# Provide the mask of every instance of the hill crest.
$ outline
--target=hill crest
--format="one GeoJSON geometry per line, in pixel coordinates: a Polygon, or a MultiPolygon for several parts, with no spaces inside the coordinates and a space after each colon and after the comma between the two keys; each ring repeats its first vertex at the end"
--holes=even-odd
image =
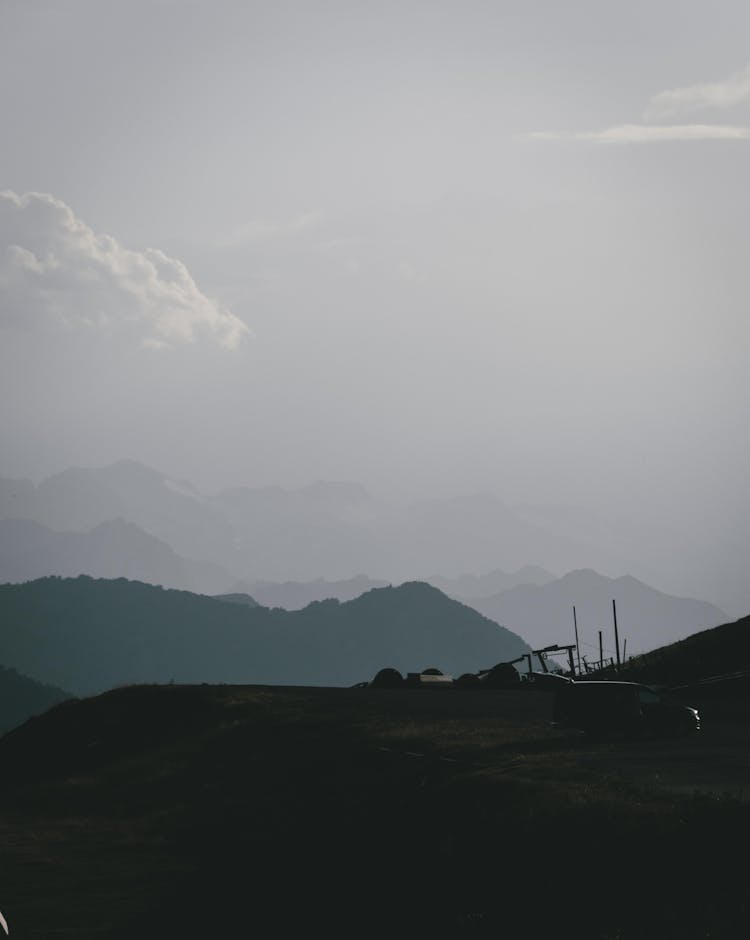
{"type": "Polygon", "coordinates": [[[91,694],[120,684],[138,682],[193,682],[298,685],[349,685],[371,677],[387,665],[406,673],[433,665],[455,675],[514,658],[529,650],[522,638],[429,585],[418,582],[373,590],[352,601],[311,604],[299,612],[238,605],[213,598],[122,579],[106,580],[83,576],[73,579],[45,578],[19,585],[0,585],[0,615],[3,619],[6,661],[20,670],[80,694],[91,694]]]}

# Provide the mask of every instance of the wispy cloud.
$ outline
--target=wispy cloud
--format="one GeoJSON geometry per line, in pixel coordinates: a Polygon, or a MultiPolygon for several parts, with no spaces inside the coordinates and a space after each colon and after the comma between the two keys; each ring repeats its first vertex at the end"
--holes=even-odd
{"type": "Polygon", "coordinates": [[[557,140],[578,140],[609,144],[626,144],[677,141],[718,140],[743,140],[750,139],[750,127],[745,126],[700,124],[672,125],[622,124],[599,130],[580,132],[533,132],[523,135],[523,139],[544,141],[557,140]]]}
{"type": "Polygon", "coordinates": [[[155,348],[208,339],[228,348],[236,348],[249,330],[239,318],[200,291],[185,265],[157,249],[133,250],[124,248],[113,237],[95,232],[75,215],[71,208],[51,195],[39,193],[18,194],[8,191],[0,193],[0,325],[42,329],[55,326],[76,329],[126,330],[139,337],[143,344],[155,348]]]}
{"type": "Polygon", "coordinates": [[[662,91],[651,98],[644,112],[644,120],[657,121],[672,118],[678,115],[689,113],[704,109],[727,110],[750,100],[750,65],[722,81],[696,84],[662,91]]]}
{"type": "Polygon", "coordinates": [[[726,110],[750,100],[750,66],[721,82],[697,84],[667,90],[652,96],[644,112],[644,123],[625,123],[591,131],[539,131],[519,135],[518,139],[544,141],[574,140],[610,144],[633,144],[638,143],[745,140],[750,139],[750,126],[738,124],[679,123],[660,123],[682,114],[709,108],[726,110]]]}

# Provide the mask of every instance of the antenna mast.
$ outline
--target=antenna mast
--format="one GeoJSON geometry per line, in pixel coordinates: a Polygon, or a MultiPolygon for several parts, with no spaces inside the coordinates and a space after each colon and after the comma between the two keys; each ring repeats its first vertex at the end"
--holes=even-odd
{"type": "Polygon", "coordinates": [[[613,611],[614,627],[615,641],[616,661],[618,670],[621,664],[619,641],[617,620],[616,605],[615,599],[612,600],[613,611]]]}

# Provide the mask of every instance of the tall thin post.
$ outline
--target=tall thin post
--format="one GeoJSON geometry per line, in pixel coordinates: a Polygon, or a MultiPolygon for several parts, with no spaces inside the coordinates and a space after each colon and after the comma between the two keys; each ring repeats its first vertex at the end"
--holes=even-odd
{"type": "Polygon", "coordinates": [[[573,613],[574,625],[576,648],[577,664],[578,672],[580,675],[581,669],[581,664],[579,642],[577,623],[576,610],[575,604],[573,607],[573,613]]]}
{"type": "Polygon", "coordinates": [[[603,668],[603,652],[602,633],[601,629],[598,631],[599,645],[599,665],[600,669],[603,668]]]}
{"type": "Polygon", "coordinates": [[[614,626],[616,660],[618,669],[621,665],[620,652],[618,630],[616,608],[616,603],[614,598],[612,601],[614,626]]]}
{"type": "Polygon", "coordinates": [[[625,638],[623,644],[623,662],[626,662],[627,659],[626,654],[627,638],[625,638]]]}

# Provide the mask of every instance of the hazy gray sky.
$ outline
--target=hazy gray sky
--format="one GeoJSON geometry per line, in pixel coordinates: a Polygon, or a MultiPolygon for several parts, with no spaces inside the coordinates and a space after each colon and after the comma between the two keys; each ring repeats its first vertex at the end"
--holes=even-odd
{"type": "Polygon", "coordinates": [[[72,464],[96,466],[127,455],[212,488],[236,483],[293,485],[332,477],[429,494],[490,488],[509,501],[571,503],[718,532],[747,518],[750,97],[750,8],[745,2],[557,2],[236,0],[0,0],[0,260],[0,474],[40,476],[72,464]]]}

